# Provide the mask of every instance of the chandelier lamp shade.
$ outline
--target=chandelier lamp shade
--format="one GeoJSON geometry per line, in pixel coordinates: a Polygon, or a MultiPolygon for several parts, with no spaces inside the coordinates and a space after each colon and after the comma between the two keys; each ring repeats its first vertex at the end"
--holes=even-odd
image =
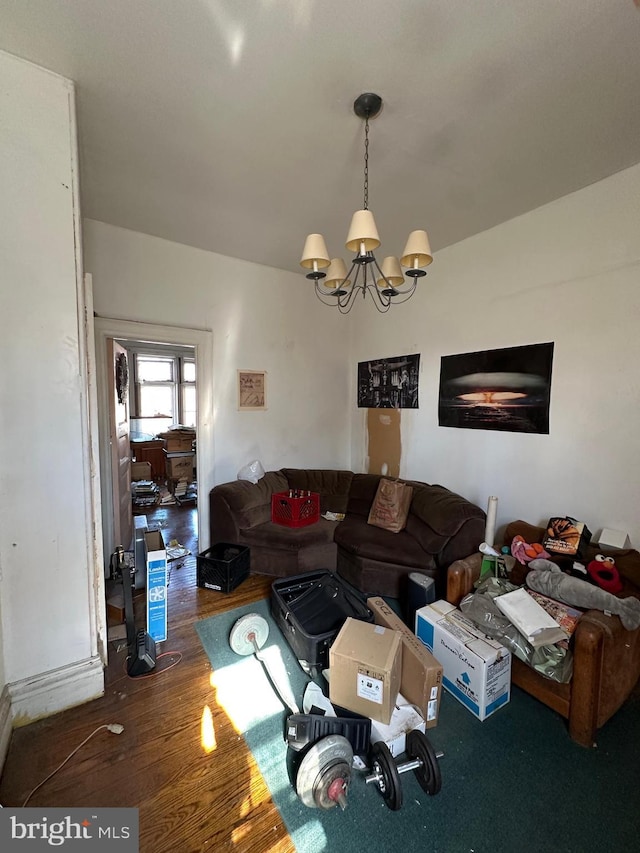
{"type": "Polygon", "coordinates": [[[364,170],[364,207],[353,214],[345,246],[354,256],[349,270],[341,257],[330,258],[323,235],[315,233],[307,235],[300,263],[307,271],[306,278],[314,282],[316,295],[325,304],[335,306],[342,314],[350,311],[358,294],[364,298],[369,292],[378,311],[384,313],[393,305],[407,301],[415,292],[418,279],[426,275],[425,269],[433,260],[426,230],[415,230],[410,233],[402,257],[388,256],[379,264],[374,252],[380,247],[381,242],[372,212],[368,208],[369,156],[369,120],[378,114],[382,106],[381,96],[365,92],[354,101],[354,112],[365,123],[364,170]]]}

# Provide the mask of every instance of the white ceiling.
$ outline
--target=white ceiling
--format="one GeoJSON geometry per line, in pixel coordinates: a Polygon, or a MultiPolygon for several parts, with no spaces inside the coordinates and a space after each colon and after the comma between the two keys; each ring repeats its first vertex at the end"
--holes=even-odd
{"type": "Polygon", "coordinates": [[[426,227],[435,251],[640,162],[640,11],[632,0],[255,0],[0,0],[0,48],[71,78],[77,85],[83,215],[94,219],[271,266],[297,271],[306,232],[323,232],[332,255],[342,254],[352,211],[362,206],[364,126],[351,109],[360,92],[373,91],[384,97],[383,111],[371,122],[369,204],[377,220],[384,254],[400,254],[409,230],[426,227]]]}

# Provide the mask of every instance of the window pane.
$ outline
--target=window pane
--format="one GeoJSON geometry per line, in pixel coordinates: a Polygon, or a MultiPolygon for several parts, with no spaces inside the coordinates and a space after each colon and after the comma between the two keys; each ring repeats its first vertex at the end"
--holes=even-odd
{"type": "Polygon", "coordinates": [[[139,382],[169,382],[173,381],[173,359],[165,357],[143,356],[137,355],[137,378],[139,382]]]}
{"type": "Polygon", "coordinates": [[[139,416],[143,418],[148,417],[160,416],[168,417],[173,419],[174,414],[173,407],[173,402],[174,398],[172,386],[141,385],[139,389],[140,395],[140,409],[139,416]]]}
{"type": "Polygon", "coordinates": [[[182,386],[182,401],[183,405],[182,420],[182,424],[185,426],[196,426],[196,386],[182,386]]]}
{"type": "Polygon", "coordinates": [[[183,359],[183,382],[196,382],[196,365],[194,360],[183,359]]]}

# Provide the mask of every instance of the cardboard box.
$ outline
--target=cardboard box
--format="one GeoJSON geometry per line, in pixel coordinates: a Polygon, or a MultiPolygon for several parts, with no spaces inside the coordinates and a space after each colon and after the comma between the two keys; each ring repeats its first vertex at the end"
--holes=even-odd
{"type": "Polygon", "coordinates": [[[329,650],[330,676],[330,699],[332,703],[385,724],[390,723],[400,686],[402,659],[402,636],[398,631],[348,617],[339,632],[329,650]]]}
{"type": "Polygon", "coordinates": [[[443,666],[380,596],[367,599],[367,605],[372,612],[376,623],[401,632],[403,645],[400,692],[409,703],[417,706],[427,729],[437,726],[441,696],[443,673],[443,666]]]}
{"type": "Polygon", "coordinates": [[[166,459],[167,465],[167,476],[172,479],[181,479],[185,478],[190,482],[193,478],[193,472],[195,457],[194,452],[185,452],[183,453],[167,453],[166,459]]]}
{"type": "Polygon", "coordinates": [[[196,430],[188,429],[172,429],[158,435],[164,442],[165,450],[169,452],[191,451],[193,448],[193,443],[196,437],[196,430]]]}
{"type": "MultiPolygon", "coordinates": [[[[408,703],[406,699],[402,694],[398,694],[396,703],[389,726],[372,720],[370,740],[372,744],[379,741],[383,741],[389,749],[393,757],[398,757],[406,751],[406,734],[415,729],[425,732],[425,721],[417,709],[415,705],[408,703]]],[[[407,648],[403,647],[403,656],[407,648]]]]}
{"type": "Polygon", "coordinates": [[[132,481],[151,480],[151,476],[152,468],[151,463],[145,461],[143,462],[131,462],[131,477],[132,481]]]}
{"type": "Polygon", "coordinates": [[[613,549],[626,549],[631,547],[630,539],[626,532],[606,528],[601,531],[598,543],[601,547],[613,549]]]}
{"type": "Polygon", "coordinates": [[[147,615],[147,631],[156,643],[167,639],[167,582],[168,578],[166,550],[161,531],[153,530],[144,533],[146,557],[147,615]]]}
{"type": "Polygon", "coordinates": [[[443,686],[481,721],[509,702],[511,677],[511,654],[509,650],[477,629],[462,613],[449,603],[441,600],[416,611],[416,634],[442,665],[444,671],[443,686]]]}
{"type": "Polygon", "coordinates": [[[165,449],[169,452],[192,451],[193,443],[193,437],[165,437],[165,449]]]}

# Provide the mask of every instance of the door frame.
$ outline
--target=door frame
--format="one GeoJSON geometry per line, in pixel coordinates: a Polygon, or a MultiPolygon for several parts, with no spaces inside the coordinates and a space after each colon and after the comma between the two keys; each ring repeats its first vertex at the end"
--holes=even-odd
{"type": "MultiPolygon", "coordinates": [[[[108,373],[110,367],[107,356],[107,342],[109,338],[165,344],[172,344],[193,347],[195,351],[196,367],[197,421],[196,426],[197,450],[196,460],[197,472],[197,523],[198,545],[200,552],[209,546],[209,507],[207,497],[214,484],[213,412],[212,399],[213,377],[213,343],[211,331],[184,327],[159,325],[113,318],[96,317],[94,321],[98,402],[99,445],[103,540],[107,549],[114,536],[113,502],[109,422],[108,373]]],[[[104,574],[108,576],[110,554],[104,553],[104,574]]]]}

